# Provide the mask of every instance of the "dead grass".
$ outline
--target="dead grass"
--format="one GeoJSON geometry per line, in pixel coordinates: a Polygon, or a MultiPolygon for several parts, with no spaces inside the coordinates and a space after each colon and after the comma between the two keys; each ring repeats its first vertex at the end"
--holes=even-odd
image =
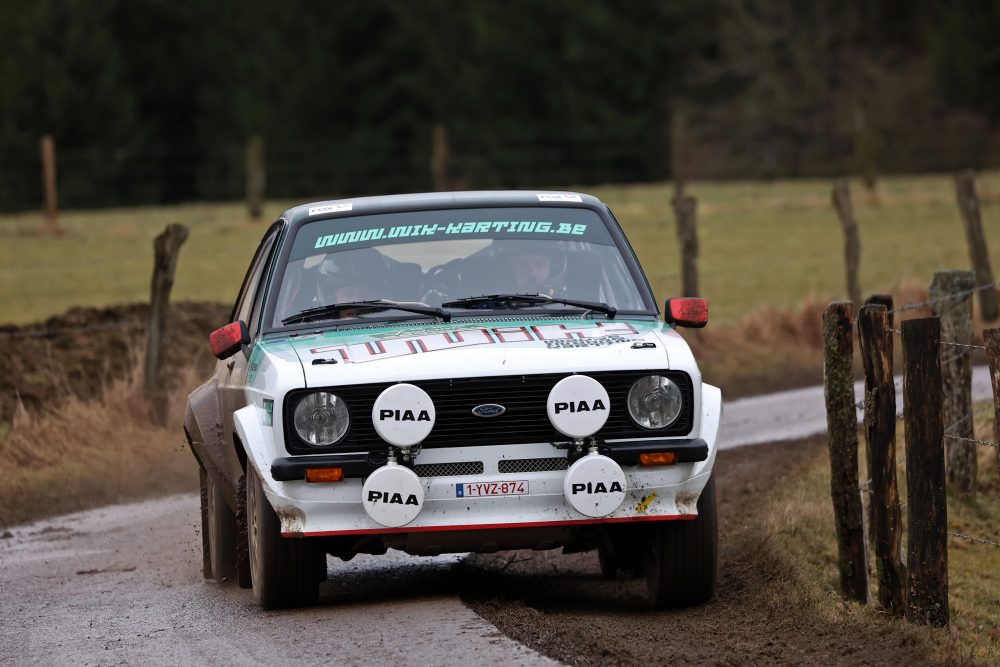
{"type": "MultiPolygon", "coordinates": [[[[806,600],[832,622],[877,628],[880,634],[897,636],[900,642],[922,647],[932,659],[949,664],[1000,664],[1000,548],[953,537],[949,538],[949,568],[951,627],[943,630],[931,629],[889,617],[877,608],[877,603],[863,606],[845,602],[840,596],[836,560],[836,545],[830,491],[829,461],[824,447],[813,447],[813,453],[766,496],[763,524],[754,526],[762,561],[773,561],[785,571],[784,582],[796,599],[806,600]]],[[[1000,473],[995,449],[983,448],[979,451],[980,491],[975,501],[949,494],[948,504],[949,530],[1000,542],[1000,473]]],[[[897,438],[897,461],[901,500],[906,499],[904,435],[901,426],[897,438]]],[[[987,409],[977,422],[977,438],[992,438],[992,416],[987,409]]],[[[872,588],[874,598],[877,587],[873,567],[872,588]]]]}
{"type": "Polygon", "coordinates": [[[183,439],[181,425],[186,387],[193,386],[193,373],[185,372],[169,396],[167,426],[159,426],[150,419],[148,406],[141,394],[141,365],[126,377],[108,381],[102,394],[89,399],[78,397],[67,391],[37,413],[19,408],[10,423],[8,435],[0,443],[0,526],[8,526],[43,517],[113,503],[170,493],[197,490],[197,467],[183,439]]]}

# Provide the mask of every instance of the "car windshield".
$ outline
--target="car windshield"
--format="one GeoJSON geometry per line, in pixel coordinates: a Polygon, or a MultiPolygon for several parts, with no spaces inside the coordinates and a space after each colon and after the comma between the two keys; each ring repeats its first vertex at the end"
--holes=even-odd
{"type": "MultiPolygon", "coordinates": [[[[521,207],[431,210],[335,218],[306,223],[298,229],[280,282],[272,326],[307,309],[356,301],[385,300],[425,304],[434,307],[464,298],[503,294],[538,294],[549,297],[601,303],[621,311],[649,311],[653,307],[645,301],[604,221],[592,210],[579,208],[521,207]]],[[[393,309],[369,310],[343,308],[324,319],[384,319],[393,309]]],[[[574,309],[559,303],[513,304],[526,310],[549,311],[574,309]]],[[[510,301],[476,303],[478,310],[513,306],[510,301]]]]}

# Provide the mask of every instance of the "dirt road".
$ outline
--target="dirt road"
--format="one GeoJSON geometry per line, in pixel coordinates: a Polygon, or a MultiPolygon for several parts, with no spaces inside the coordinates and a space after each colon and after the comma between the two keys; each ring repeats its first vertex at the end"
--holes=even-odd
{"type": "MultiPolygon", "coordinates": [[[[752,517],[753,497],[776,477],[789,472],[814,443],[742,447],[721,453],[718,464],[723,572],[718,600],[695,610],[652,614],[642,609],[645,594],[639,581],[608,582],[599,578],[595,554],[529,553],[491,557],[360,557],[347,564],[329,559],[330,579],[321,589],[321,605],[311,609],[266,613],[257,609],[247,591],[202,580],[197,496],[179,496],[75,514],[12,529],[0,541],[0,664],[352,664],[389,663],[438,665],[555,664],[543,654],[574,664],[684,663],[823,662],[830,664],[919,664],[922,658],[905,647],[880,645],[877,637],[861,638],[790,610],[784,619],[761,613],[760,597],[770,594],[748,543],[729,539],[731,527],[752,517]]],[[[791,401],[786,395],[743,400],[727,408],[727,448],[757,441],[792,409],[815,413],[815,395],[791,401]]]]}
{"type": "Polygon", "coordinates": [[[611,666],[660,665],[821,665],[832,667],[871,665],[908,667],[931,664],[924,652],[892,633],[859,622],[841,623],[811,605],[809,597],[826,592],[800,588],[795,576],[770,550],[765,531],[760,531],[755,500],[776,478],[796,474],[796,468],[826,445],[822,437],[809,440],[730,449],[720,453],[716,468],[720,527],[720,577],[716,598],[699,608],[671,611],[647,610],[643,579],[610,581],[602,577],[595,554],[562,555],[555,552],[512,552],[469,557],[463,566],[477,574],[478,586],[463,595],[469,606],[509,636],[566,664],[611,666]]]}
{"type": "Polygon", "coordinates": [[[323,587],[321,605],[307,610],[261,613],[247,591],[202,580],[197,496],[186,495],[89,511],[13,529],[10,536],[0,540],[0,665],[126,664],[131,665],[167,664],[216,665],[391,664],[467,665],[473,655],[478,664],[556,664],[510,639],[458,601],[457,581],[451,573],[462,556],[417,559],[398,554],[380,558],[360,557],[349,563],[331,562],[333,578],[323,587]]]}

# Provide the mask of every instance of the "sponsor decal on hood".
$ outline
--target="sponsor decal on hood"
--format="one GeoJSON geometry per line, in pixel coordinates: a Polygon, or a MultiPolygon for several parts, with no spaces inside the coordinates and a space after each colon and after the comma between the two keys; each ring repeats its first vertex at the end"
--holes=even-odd
{"type": "Polygon", "coordinates": [[[529,320],[513,324],[496,325],[480,322],[458,323],[444,323],[428,326],[330,332],[294,339],[292,343],[298,353],[304,357],[320,356],[337,359],[342,363],[357,364],[473,347],[505,346],[542,348],[553,350],[587,347],[600,347],[634,343],[663,328],[660,322],[638,321],[529,320]]]}

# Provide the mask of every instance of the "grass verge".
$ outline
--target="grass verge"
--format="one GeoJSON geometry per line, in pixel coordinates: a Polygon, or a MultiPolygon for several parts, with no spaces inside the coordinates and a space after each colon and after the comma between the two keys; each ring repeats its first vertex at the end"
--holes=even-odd
{"type": "MultiPolygon", "coordinates": [[[[787,567],[799,596],[806,596],[831,619],[872,624],[900,636],[904,641],[922,644],[932,659],[950,664],[1000,664],[1000,548],[949,536],[950,628],[941,630],[911,625],[902,620],[891,619],[879,610],[876,602],[864,607],[844,602],[839,593],[836,544],[830,495],[829,461],[825,449],[815,447],[800,469],[785,477],[787,483],[776,486],[767,500],[766,521],[760,539],[772,556],[787,567]]],[[[948,530],[1000,543],[1000,475],[995,449],[979,448],[979,493],[974,500],[948,494],[948,530]]],[[[901,501],[906,502],[904,435],[900,426],[897,436],[897,462],[901,501]]],[[[977,422],[977,437],[992,439],[992,415],[987,410],[977,422]]],[[[874,598],[877,590],[873,560],[872,589],[874,598]]]]}
{"type": "MultiPolygon", "coordinates": [[[[67,393],[40,411],[18,410],[9,424],[7,433],[0,441],[0,528],[44,517],[109,504],[176,492],[197,490],[197,466],[184,441],[181,426],[186,389],[171,392],[167,426],[159,426],[150,419],[148,406],[141,394],[141,372],[136,370],[127,377],[110,381],[102,394],[86,399],[67,393]]],[[[177,385],[185,388],[193,383],[188,372],[177,385]]]]}

